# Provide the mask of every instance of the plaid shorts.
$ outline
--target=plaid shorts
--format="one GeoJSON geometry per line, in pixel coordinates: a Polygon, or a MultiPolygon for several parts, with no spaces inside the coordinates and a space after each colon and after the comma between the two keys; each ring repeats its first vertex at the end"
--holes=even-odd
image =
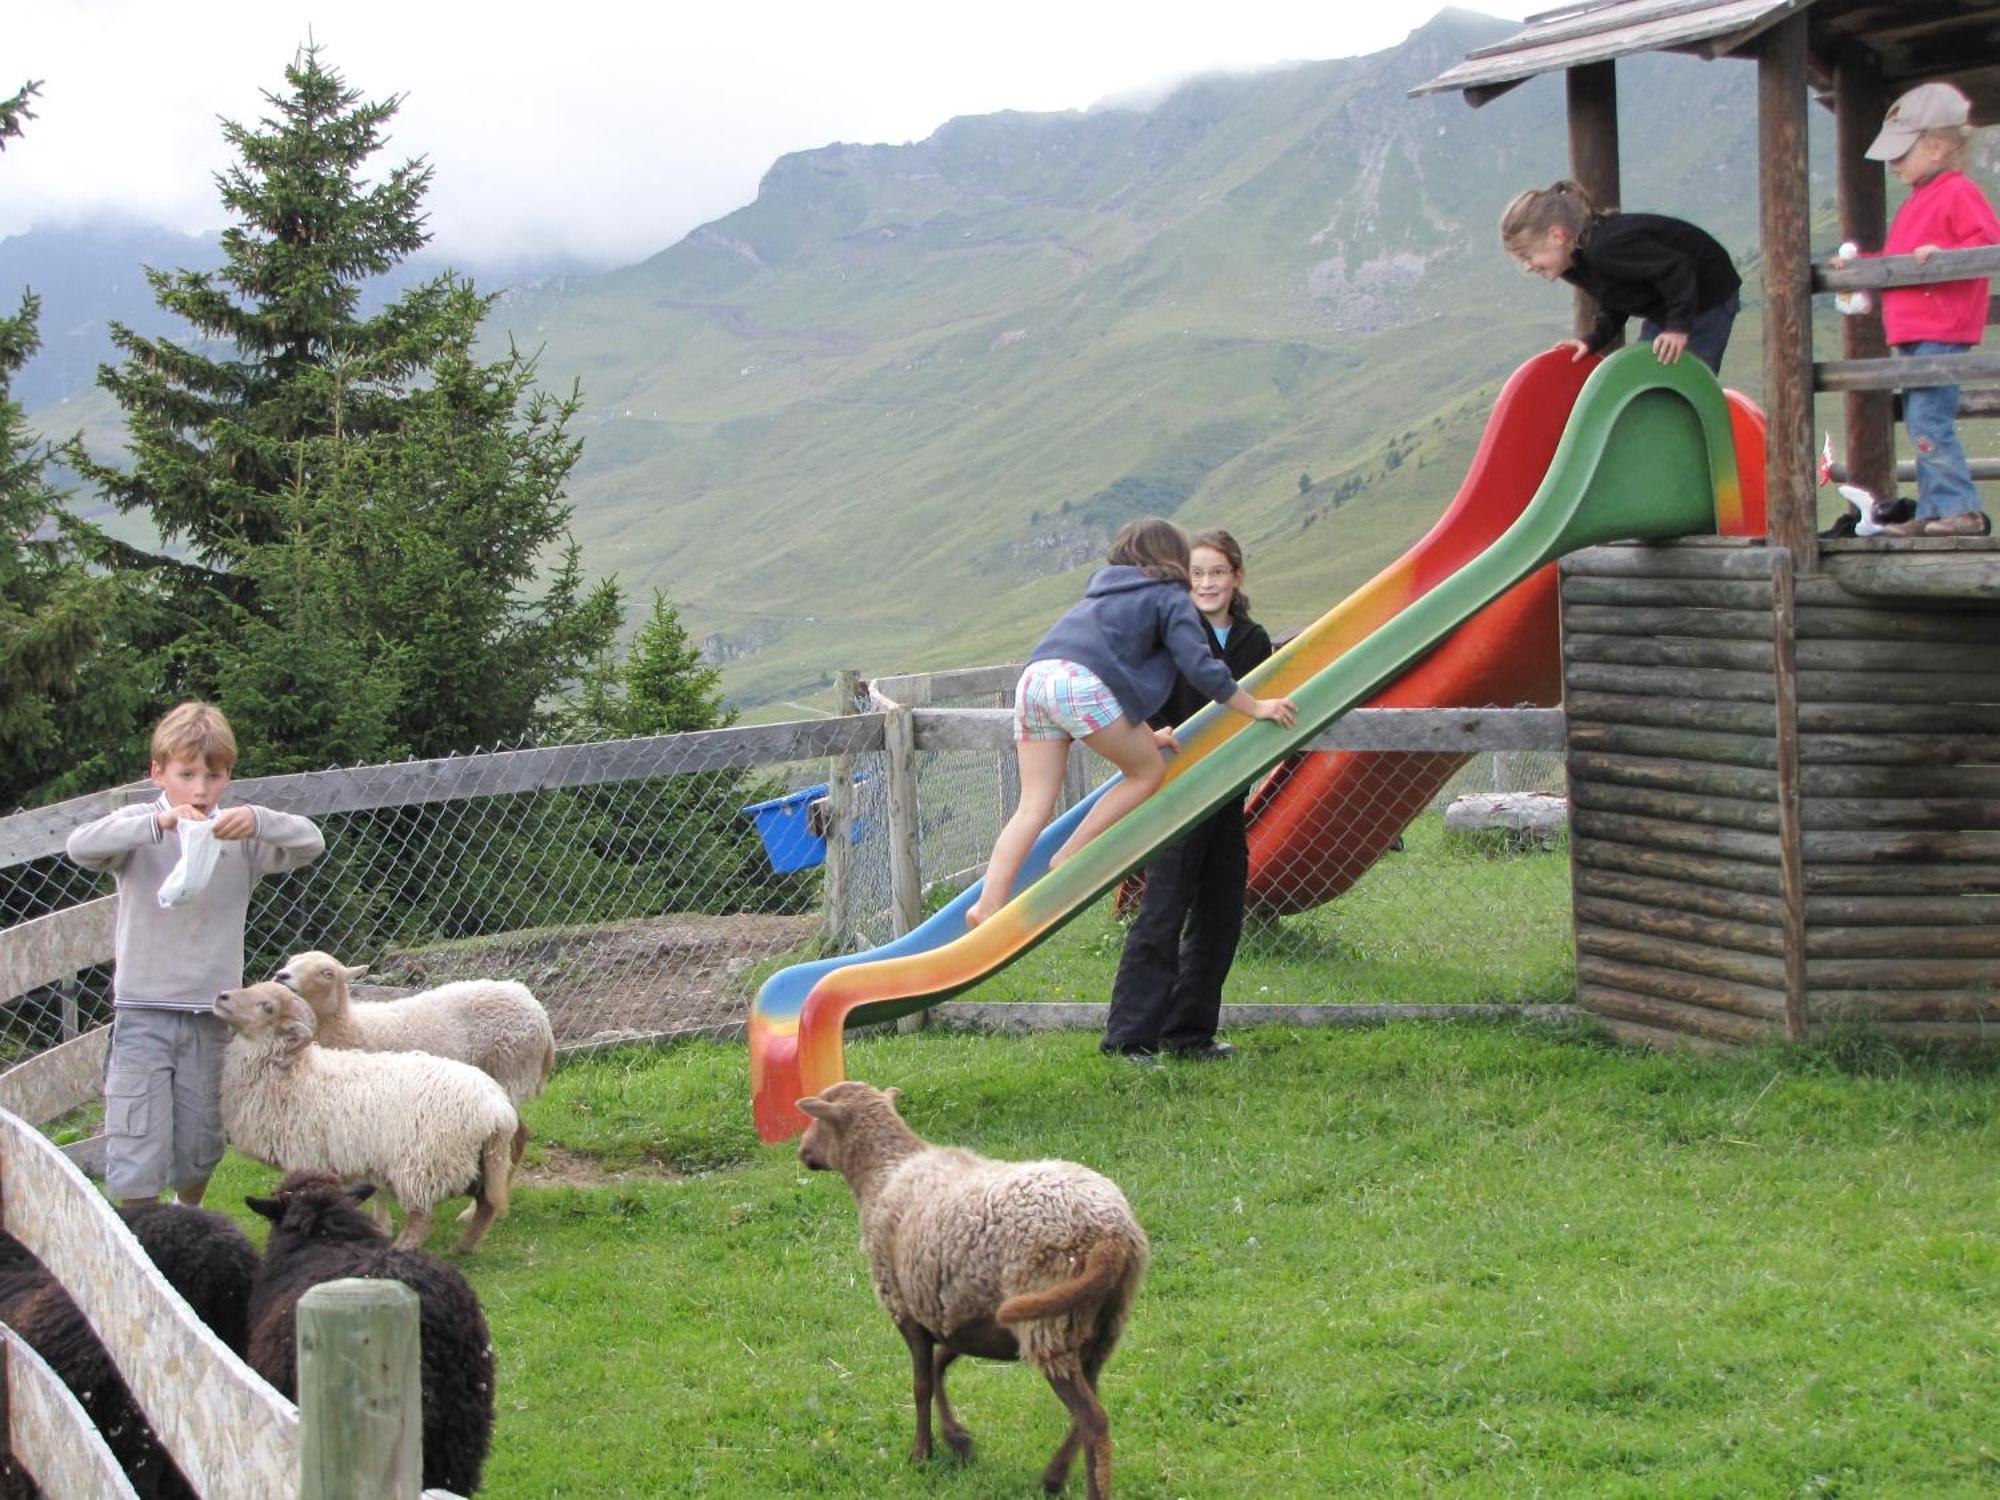
{"type": "Polygon", "coordinates": [[[1016,688],[1015,733],[1016,740],[1081,739],[1115,724],[1124,713],[1114,695],[1097,675],[1075,662],[1058,658],[1030,662],[1016,688]]]}

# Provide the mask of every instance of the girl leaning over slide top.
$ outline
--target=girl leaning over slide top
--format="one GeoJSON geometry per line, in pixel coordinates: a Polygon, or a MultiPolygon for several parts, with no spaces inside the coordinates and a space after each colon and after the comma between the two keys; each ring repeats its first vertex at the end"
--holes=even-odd
{"type": "Polygon", "coordinates": [[[1190,593],[1190,550],[1185,534],[1164,518],[1148,518],[1127,525],[1111,545],[1106,564],[1093,575],[1083,600],[1063,615],[1037,645],[1016,689],[1015,725],[1021,797],[990,855],[981,896],[966,914],[967,926],[976,926],[1005,904],[1028,853],[1054,811],[1072,740],[1078,740],[1114,765],[1124,779],[1106,790],[1050,861],[1054,868],[1158,789],[1166,772],[1162,749],[1176,746],[1171,730],[1151,730],[1146,721],[1166,703],[1178,672],[1208,698],[1252,718],[1294,725],[1297,711],[1290,698],[1259,699],[1244,691],[1211,649],[1209,635],[1190,593]]]}

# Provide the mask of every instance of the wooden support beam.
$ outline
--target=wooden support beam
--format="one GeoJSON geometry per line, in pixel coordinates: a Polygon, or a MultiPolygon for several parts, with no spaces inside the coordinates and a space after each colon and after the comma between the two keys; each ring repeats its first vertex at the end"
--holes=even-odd
{"type": "MultiPolygon", "coordinates": [[[[1570,173],[1601,210],[1619,207],[1621,194],[1615,61],[1605,60],[1568,69],[1565,74],[1567,96],[1570,173]]],[[[1574,292],[1575,336],[1586,338],[1596,323],[1599,305],[1580,288],[1574,292]]],[[[1609,347],[1624,342],[1622,336],[1609,347]]]]}
{"type": "MultiPolygon", "coordinates": [[[[1879,249],[1887,233],[1884,166],[1863,154],[1881,122],[1887,101],[1874,58],[1858,48],[1849,48],[1836,63],[1834,96],[1839,205],[1843,237],[1866,249],[1879,249]]],[[[1857,477],[1852,481],[1881,498],[1894,494],[1892,402],[1884,393],[1854,391],[1844,397],[1847,469],[1857,477]]],[[[1850,361],[1884,358],[1887,353],[1878,303],[1870,313],[1842,319],[1843,355],[1850,361]]]]}
{"type": "Polygon", "coordinates": [[[1809,576],[1818,571],[1812,394],[1811,289],[1806,113],[1808,97],[1806,12],[1801,11],[1772,27],[1762,38],[1758,60],[1758,152],[1760,165],[1761,239],[1764,261],[1764,392],[1767,417],[1766,484],[1769,544],[1790,549],[1797,573],[1809,576]]]}

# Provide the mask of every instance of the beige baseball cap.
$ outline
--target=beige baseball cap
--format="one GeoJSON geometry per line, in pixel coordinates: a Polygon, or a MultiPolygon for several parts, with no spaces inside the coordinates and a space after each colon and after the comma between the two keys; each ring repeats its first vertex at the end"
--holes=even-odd
{"type": "Polygon", "coordinates": [[[1969,122],[1970,104],[1965,95],[1949,83],[1931,82],[1913,88],[1903,94],[1890,106],[1882,129],[1865,152],[1866,157],[1882,161],[1894,161],[1904,155],[1925,131],[1966,126],[1969,122]]]}

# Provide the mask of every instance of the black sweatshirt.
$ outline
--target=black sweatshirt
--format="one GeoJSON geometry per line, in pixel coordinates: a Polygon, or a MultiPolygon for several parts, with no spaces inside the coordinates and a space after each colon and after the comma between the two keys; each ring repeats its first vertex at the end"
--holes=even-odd
{"type": "Polygon", "coordinates": [[[1646,213],[1613,213],[1596,220],[1579,235],[1571,265],[1561,278],[1591,295],[1599,303],[1599,316],[1585,342],[1592,353],[1604,349],[1621,331],[1632,316],[1657,322],[1664,331],[1687,333],[1696,315],[1720,304],[1740,289],[1741,280],[1724,248],[1702,229],[1681,219],[1646,213]]]}
{"type": "MultiPolygon", "coordinates": [[[[1221,658],[1230,675],[1238,680],[1273,654],[1273,646],[1265,628],[1253,620],[1236,621],[1231,625],[1226,646],[1219,645],[1214,628],[1204,617],[1202,622],[1212,651],[1221,658]]],[[[1186,722],[1210,700],[1185,677],[1178,674],[1166,705],[1148,721],[1156,728],[1174,728],[1186,722]]]]}

